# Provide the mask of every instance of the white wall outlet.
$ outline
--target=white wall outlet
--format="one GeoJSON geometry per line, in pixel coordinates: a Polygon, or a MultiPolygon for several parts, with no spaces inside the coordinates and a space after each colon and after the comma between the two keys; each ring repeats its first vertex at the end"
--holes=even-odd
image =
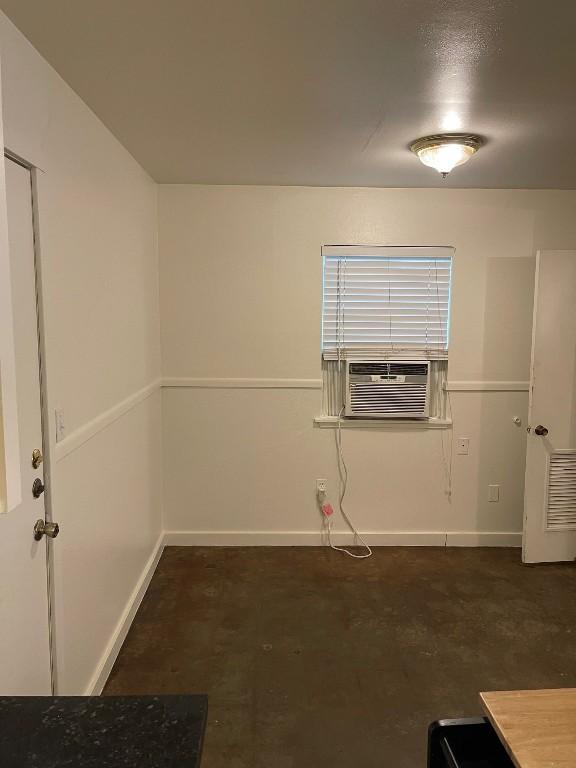
{"type": "Polygon", "coordinates": [[[65,436],[65,431],[64,414],[62,409],[55,409],[55,434],[56,442],[59,442],[63,440],[65,436]]]}
{"type": "Polygon", "coordinates": [[[327,491],[327,479],[323,478],[321,478],[316,480],[316,489],[317,493],[326,493],[327,491]]]}
{"type": "Polygon", "coordinates": [[[500,485],[496,484],[488,485],[488,502],[499,502],[500,490],[500,485]]]}
{"type": "Polygon", "coordinates": [[[462,455],[468,455],[469,451],[469,438],[463,437],[457,439],[457,443],[456,450],[457,454],[462,455]]]}

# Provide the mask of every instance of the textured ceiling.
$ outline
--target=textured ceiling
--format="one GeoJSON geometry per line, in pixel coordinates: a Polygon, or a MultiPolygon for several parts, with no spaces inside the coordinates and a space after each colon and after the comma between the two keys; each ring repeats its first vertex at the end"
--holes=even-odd
{"type": "Polygon", "coordinates": [[[157,181],[185,183],[576,188],[576,44],[576,3],[566,0],[545,3],[532,0],[162,0],[0,0],[0,7],[157,181]],[[489,142],[466,166],[455,169],[446,182],[411,156],[406,145],[417,136],[442,130],[462,130],[482,133],[489,142]]]}

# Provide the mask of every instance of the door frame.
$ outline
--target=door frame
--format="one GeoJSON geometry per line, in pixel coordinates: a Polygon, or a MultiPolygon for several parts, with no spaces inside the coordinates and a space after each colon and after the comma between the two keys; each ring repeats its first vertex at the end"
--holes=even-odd
{"type": "MultiPolygon", "coordinates": [[[[47,389],[45,327],[44,310],[44,295],[42,277],[42,264],[40,243],[38,174],[43,172],[5,146],[3,153],[3,162],[9,161],[21,166],[30,173],[30,188],[33,236],[34,270],[35,279],[33,289],[35,294],[38,351],[41,428],[45,486],[44,496],[45,516],[46,521],[53,521],[52,482],[52,456],[49,426],[50,422],[48,404],[47,389]]],[[[55,597],[53,541],[46,538],[46,582],[48,613],[48,629],[51,689],[52,695],[57,694],[57,667],[55,617],[54,609],[55,597]]]]}

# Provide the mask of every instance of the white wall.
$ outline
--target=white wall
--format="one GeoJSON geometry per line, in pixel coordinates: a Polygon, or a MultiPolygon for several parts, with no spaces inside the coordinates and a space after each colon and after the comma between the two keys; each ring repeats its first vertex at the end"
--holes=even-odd
{"type": "Polygon", "coordinates": [[[313,426],[313,418],[320,413],[321,391],[301,386],[320,379],[321,245],[331,243],[450,245],[455,247],[449,379],[454,382],[478,382],[481,390],[490,382],[521,382],[511,387],[525,391],[456,391],[451,394],[455,436],[470,437],[470,455],[453,457],[453,497],[449,502],[441,449],[449,453],[450,431],[345,430],[344,450],[351,474],[347,507],[361,530],[371,532],[373,542],[444,543],[447,533],[449,543],[518,543],[521,526],[534,261],[536,248],[570,248],[576,244],[575,192],[530,191],[160,186],[159,206],[163,375],[181,386],[164,388],[165,528],[187,536],[171,536],[171,541],[208,542],[315,542],[320,523],[315,504],[315,477],[328,477],[334,499],[337,479],[334,431],[313,426]],[[486,491],[489,483],[501,484],[501,502],[489,504],[486,491]],[[523,419],[522,428],[512,423],[515,415],[523,419]]]}
{"type": "Polygon", "coordinates": [[[156,545],[161,529],[161,448],[159,376],[160,372],[158,290],[156,186],[94,115],[9,22],[0,15],[4,135],[6,147],[42,170],[38,175],[39,227],[45,333],[53,514],[62,530],[54,544],[57,668],[59,693],[82,693],[92,688],[131,596],[156,545]],[[63,408],[67,438],[56,446],[52,416],[55,408],[63,408]]]}

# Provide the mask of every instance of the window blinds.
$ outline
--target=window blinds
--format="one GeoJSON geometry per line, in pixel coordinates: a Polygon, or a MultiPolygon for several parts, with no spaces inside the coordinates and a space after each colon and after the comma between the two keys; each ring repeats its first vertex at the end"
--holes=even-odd
{"type": "Polygon", "coordinates": [[[325,246],[323,250],[324,264],[322,351],[325,359],[410,357],[433,359],[446,359],[448,350],[450,292],[453,248],[434,248],[325,246]]]}

